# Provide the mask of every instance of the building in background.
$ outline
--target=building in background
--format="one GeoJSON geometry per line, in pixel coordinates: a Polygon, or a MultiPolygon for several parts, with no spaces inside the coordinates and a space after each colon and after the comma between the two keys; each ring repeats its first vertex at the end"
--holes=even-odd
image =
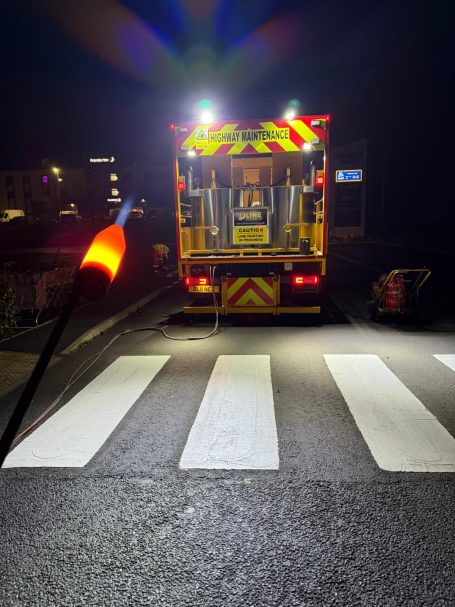
{"type": "Polygon", "coordinates": [[[365,226],[366,222],[365,213],[366,187],[367,157],[367,139],[362,139],[332,149],[331,164],[331,198],[329,212],[329,237],[334,240],[355,239],[363,239],[365,235],[365,226]]]}
{"type": "Polygon", "coordinates": [[[146,215],[173,209],[172,175],[168,163],[148,165],[133,164],[128,166],[122,165],[112,156],[104,158],[94,156],[88,159],[83,168],[49,167],[45,169],[36,169],[0,171],[0,210],[11,209],[23,210],[29,223],[38,218],[49,217],[57,217],[60,211],[74,205],[82,216],[108,216],[110,209],[117,208],[125,201],[130,201],[132,206],[141,207],[146,215]]]}

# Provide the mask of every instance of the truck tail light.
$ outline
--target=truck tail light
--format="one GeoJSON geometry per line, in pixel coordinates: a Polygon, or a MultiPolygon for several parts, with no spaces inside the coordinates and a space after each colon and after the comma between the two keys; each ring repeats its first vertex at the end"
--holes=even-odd
{"type": "Polygon", "coordinates": [[[317,275],[311,275],[313,276],[305,275],[294,275],[293,278],[293,286],[315,285],[319,284],[319,276],[317,275]]]}
{"type": "Polygon", "coordinates": [[[293,275],[292,279],[293,291],[305,290],[306,291],[318,291],[320,283],[320,275],[293,275]]]}
{"type": "Polygon", "coordinates": [[[210,281],[209,277],[199,276],[195,277],[191,276],[190,277],[186,277],[184,278],[184,282],[185,286],[205,286],[210,285],[210,281]]]}
{"type": "Polygon", "coordinates": [[[324,171],[322,170],[318,170],[316,174],[316,187],[319,188],[323,188],[324,184],[324,171]]]}

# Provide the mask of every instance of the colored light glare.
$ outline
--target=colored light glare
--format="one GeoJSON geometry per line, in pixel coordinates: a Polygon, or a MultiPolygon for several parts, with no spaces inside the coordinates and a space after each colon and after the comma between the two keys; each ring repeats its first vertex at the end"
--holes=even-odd
{"type": "Polygon", "coordinates": [[[125,252],[126,246],[123,229],[121,226],[114,224],[103,230],[96,235],[81,264],[80,269],[91,267],[97,268],[103,271],[108,277],[111,283],[115,277],[125,252]]]}
{"type": "Polygon", "coordinates": [[[199,108],[202,110],[210,110],[212,107],[212,103],[211,101],[207,99],[204,99],[199,102],[199,108]]]}

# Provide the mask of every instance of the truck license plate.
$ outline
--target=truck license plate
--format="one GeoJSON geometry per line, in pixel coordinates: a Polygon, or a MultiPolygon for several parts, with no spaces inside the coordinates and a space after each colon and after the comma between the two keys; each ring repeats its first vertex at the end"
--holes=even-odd
{"type": "MultiPolygon", "coordinates": [[[[190,286],[189,288],[189,292],[204,293],[212,293],[213,291],[213,287],[210,285],[197,285],[195,286],[190,286]]],[[[219,292],[219,287],[215,285],[214,290],[214,292],[217,293],[219,292]]]]}

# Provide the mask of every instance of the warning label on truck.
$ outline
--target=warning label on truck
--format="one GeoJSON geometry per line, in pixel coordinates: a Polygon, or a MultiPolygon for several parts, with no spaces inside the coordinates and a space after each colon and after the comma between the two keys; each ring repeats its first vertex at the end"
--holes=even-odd
{"type": "Polygon", "coordinates": [[[208,144],[208,128],[199,128],[196,132],[196,149],[203,149],[207,148],[208,144]]]}
{"type": "Polygon", "coordinates": [[[233,244],[266,244],[269,242],[268,219],[269,216],[267,208],[241,208],[233,209],[233,244]]]}
{"type": "Polygon", "coordinates": [[[256,244],[268,244],[268,226],[264,225],[255,225],[257,226],[233,227],[233,244],[241,245],[256,244]]]}
{"type": "Polygon", "coordinates": [[[268,226],[268,212],[266,208],[253,208],[239,208],[233,209],[233,225],[237,227],[244,226],[257,226],[259,225],[264,226],[268,226]]]}
{"type": "Polygon", "coordinates": [[[289,140],[289,128],[276,128],[263,129],[254,129],[227,131],[210,131],[209,136],[209,140],[211,144],[216,143],[228,143],[251,142],[279,142],[285,140],[289,140]]]}

